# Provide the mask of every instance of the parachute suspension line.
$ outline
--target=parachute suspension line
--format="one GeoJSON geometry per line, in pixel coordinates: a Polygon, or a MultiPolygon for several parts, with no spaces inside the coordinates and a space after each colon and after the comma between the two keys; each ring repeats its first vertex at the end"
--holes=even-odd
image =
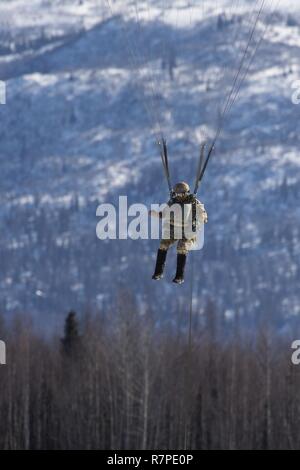
{"type": "Polygon", "coordinates": [[[226,113],[234,92],[235,92],[235,88],[237,84],[241,73],[245,62],[247,58],[248,51],[251,45],[253,37],[255,33],[257,25],[263,11],[264,6],[266,0],[262,0],[261,6],[257,15],[252,29],[245,49],[243,54],[242,59],[240,64],[231,89],[224,108],[221,115],[221,118],[226,115],[226,113]]]}
{"type": "Polygon", "coordinates": [[[194,8],[193,1],[189,0],[188,0],[188,4],[189,12],[189,19],[190,27],[192,27],[192,19],[194,8]]]}
{"type": "MultiPolygon", "coordinates": [[[[242,85],[247,75],[242,76],[242,80],[240,82],[240,78],[243,68],[244,64],[247,58],[247,54],[253,38],[259,20],[263,11],[266,0],[262,0],[261,5],[252,29],[240,64],[236,75],[230,92],[226,100],[226,103],[220,116],[219,124],[214,138],[209,150],[204,164],[200,175],[199,182],[201,182],[207,167],[208,163],[213,152],[215,148],[216,143],[221,133],[224,124],[225,118],[228,112],[232,107],[234,103],[233,98],[238,96],[235,95],[236,91],[236,86],[238,87],[238,91],[242,85]]],[[[250,60],[251,62],[245,72],[249,71],[250,67],[255,55],[253,55],[250,60]]],[[[255,48],[254,54],[256,53],[258,48],[255,48]]]]}
{"type": "MultiPolygon", "coordinates": [[[[166,69],[166,65],[168,53],[168,51],[170,48],[170,44],[165,35],[164,39],[162,40],[161,57],[162,55],[161,69],[166,69]]],[[[169,5],[164,0],[163,5],[163,11],[161,21],[162,23],[166,23],[165,18],[165,11],[168,10],[169,10],[169,5]]],[[[149,12],[149,8],[148,6],[148,10],[149,12]]]]}
{"type": "Polygon", "coordinates": [[[192,331],[193,309],[194,283],[194,259],[192,256],[191,265],[191,283],[190,296],[189,309],[188,330],[187,357],[185,371],[185,406],[185,419],[184,442],[184,451],[191,447],[190,436],[191,433],[190,426],[191,413],[190,402],[188,394],[191,389],[192,353],[192,331]]]}
{"type": "Polygon", "coordinates": [[[195,184],[193,194],[196,195],[198,191],[199,187],[200,180],[200,176],[202,171],[202,167],[203,167],[205,153],[206,143],[201,144],[200,155],[196,177],[195,184]]]}
{"type": "MultiPolygon", "coordinates": [[[[253,53],[250,59],[246,70],[241,81],[240,82],[238,89],[236,91],[231,104],[228,112],[230,112],[237,99],[239,95],[239,93],[244,82],[248,75],[254,60],[257,53],[265,39],[266,34],[270,27],[270,22],[267,22],[259,39],[256,45],[253,53]]],[[[274,6],[274,8],[271,8],[272,14],[271,12],[271,17],[273,17],[276,9],[280,2],[280,0],[277,0],[277,2],[275,5],[275,0],[272,0],[272,2],[270,6],[274,6]]]]}
{"type": "MultiPolygon", "coordinates": [[[[152,111],[146,99],[142,99],[151,126],[154,131],[157,139],[160,139],[163,134],[161,129],[160,124],[156,117],[155,112],[155,107],[153,107],[152,111]]],[[[138,59],[137,49],[132,46],[130,42],[128,28],[123,26],[124,35],[126,39],[132,70],[136,69],[140,72],[141,65],[138,59]]],[[[105,0],[111,15],[111,17],[116,16],[110,0],[105,0]]]]}
{"type": "MultiPolygon", "coordinates": [[[[163,139],[162,123],[161,122],[160,115],[157,109],[157,103],[161,113],[161,105],[158,93],[154,90],[159,88],[159,85],[155,77],[155,75],[152,69],[149,64],[148,70],[150,86],[150,92],[152,96],[152,105],[153,113],[155,117],[155,120],[159,130],[159,139],[163,139]]],[[[136,0],[134,0],[135,11],[135,15],[137,26],[139,31],[140,39],[142,38],[142,31],[140,17],[138,8],[136,0]]],[[[148,20],[150,17],[149,6],[148,8],[148,20]]],[[[152,60],[149,53],[148,58],[149,62],[152,60]]],[[[144,56],[145,62],[147,62],[146,56],[144,56]]]]}
{"type": "MultiPolygon", "coordinates": [[[[230,78],[236,67],[228,64],[222,65],[221,61],[219,66],[218,81],[218,90],[226,90],[226,83],[231,81],[230,78]]],[[[217,115],[217,122],[220,122],[221,118],[221,114],[222,104],[226,99],[226,91],[223,98],[223,93],[219,93],[220,98],[218,99],[216,103],[211,106],[212,115],[217,115]]],[[[233,39],[231,39],[231,44],[236,45],[238,41],[238,37],[243,29],[244,20],[242,21],[236,21],[236,25],[233,29],[233,39]]],[[[255,0],[255,3],[253,7],[248,9],[249,11],[245,14],[246,22],[247,23],[249,19],[250,26],[253,23],[252,18],[255,19],[255,13],[259,4],[260,0],[255,0]]],[[[241,4],[242,0],[234,0],[231,4],[229,10],[229,14],[231,18],[239,9],[242,5],[241,4]]],[[[234,63],[237,67],[239,63],[239,56],[241,51],[243,51],[243,47],[236,47],[236,54],[238,60],[234,59],[234,63]]],[[[216,0],[217,12],[222,12],[222,5],[222,0],[216,0]]],[[[204,6],[205,0],[202,3],[202,14],[203,19],[207,10],[204,6]]],[[[223,12],[227,14],[226,8],[223,12]]],[[[207,139],[207,135],[205,138],[207,139]]],[[[250,35],[250,29],[249,32],[250,35]]]]}
{"type": "MultiPolygon", "coordinates": [[[[224,72],[222,73],[218,88],[221,90],[226,88],[226,79],[229,75],[228,71],[235,70],[235,65],[233,68],[229,65],[224,67],[224,72]]],[[[246,16],[247,20],[249,19],[250,24],[251,26],[256,16],[255,15],[256,8],[259,4],[260,0],[255,0],[255,5],[246,16]],[[252,20],[253,17],[253,21],[252,20]]],[[[218,121],[221,122],[222,118],[222,110],[221,112],[222,106],[222,97],[214,108],[218,112],[219,116],[218,117],[218,121]]],[[[237,39],[242,28],[242,21],[240,25],[235,28],[234,38],[232,42],[234,45],[237,41],[237,39]]],[[[237,55],[238,57],[240,52],[239,47],[237,51],[237,55]]],[[[249,35],[251,34],[252,27],[250,26],[249,35]]],[[[234,63],[240,66],[240,61],[234,63]]],[[[227,97],[230,102],[230,92],[227,97]]],[[[240,0],[237,1],[236,10],[238,5],[240,0]]],[[[243,55],[243,48],[241,48],[242,54],[243,55]]],[[[244,60],[242,56],[241,62],[244,60]]],[[[226,102],[226,94],[224,100],[226,102]]],[[[235,85],[232,85],[233,90],[235,85]]],[[[236,75],[238,75],[238,70],[236,75]]],[[[232,79],[235,80],[235,78],[232,79]]]]}
{"type": "Polygon", "coordinates": [[[252,65],[257,52],[260,46],[263,41],[264,37],[269,25],[268,24],[265,28],[264,32],[257,43],[248,65],[242,78],[235,92],[230,105],[229,104],[228,110],[229,114],[239,95],[239,93],[244,82],[249,72],[252,65]]]}
{"type": "MultiPolygon", "coordinates": [[[[162,114],[162,110],[158,92],[156,90],[160,88],[159,84],[151,67],[149,66],[150,87],[152,95],[152,102],[153,110],[157,124],[158,124],[159,130],[160,138],[163,139],[162,123],[160,118],[160,114],[162,114]],[[157,110],[156,102],[158,105],[160,113],[157,110]]],[[[134,0],[135,12],[136,22],[139,30],[140,38],[142,37],[142,30],[141,25],[140,16],[136,0],[134,0]]],[[[150,21],[150,13],[149,6],[147,3],[148,20],[150,21]]],[[[150,53],[148,56],[149,62],[151,61],[150,53]]]]}
{"type": "Polygon", "coordinates": [[[173,191],[170,176],[168,158],[167,144],[165,139],[163,137],[162,140],[157,142],[160,148],[160,153],[162,161],[164,171],[165,175],[168,185],[170,196],[172,196],[173,191]]]}
{"type": "MultiPolygon", "coordinates": [[[[227,77],[230,77],[229,72],[234,71],[235,67],[230,66],[230,64],[226,64],[224,68],[224,72],[222,73],[221,78],[219,82],[221,84],[217,87],[222,91],[226,86],[227,77]]],[[[243,28],[243,21],[237,21],[233,33],[233,37],[232,44],[234,45],[237,43],[239,35],[243,28]]],[[[236,4],[232,3],[231,12],[230,10],[230,15],[232,15],[241,7],[240,2],[243,0],[236,0],[236,4]]],[[[253,8],[246,16],[247,20],[248,17],[251,25],[251,19],[259,3],[259,0],[257,0],[253,8]]],[[[240,51],[238,46],[236,52],[237,57],[237,61],[233,61],[237,66],[238,64],[239,55],[240,51]]],[[[219,101],[218,110],[220,120],[222,97],[219,101]]]]}

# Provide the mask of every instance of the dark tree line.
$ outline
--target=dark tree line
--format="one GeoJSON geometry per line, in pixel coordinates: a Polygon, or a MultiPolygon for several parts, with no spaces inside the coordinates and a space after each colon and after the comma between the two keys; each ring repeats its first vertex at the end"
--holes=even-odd
{"type": "Polygon", "coordinates": [[[300,400],[299,396],[300,370],[291,363],[291,341],[277,336],[265,322],[252,336],[241,330],[238,318],[231,321],[231,333],[225,338],[213,304],[208,305],[201,317],[194,312],[191,344],[188,343],[188,312],[183,308],[175,314],[172,321],[163,323],[152,310],[141,315],[133,299],[124,293],[120,295],[114,308],[105,313],[83,316],[79,321],[72,311],[66,319],[64,333],[52,338],[43,338],[30,322],[16,317],[9,325],[2,321],[0,336],[7,344],[7,366],[0,366],[0,449],[278,449],[300,449],[299,422],[300,400]]]}

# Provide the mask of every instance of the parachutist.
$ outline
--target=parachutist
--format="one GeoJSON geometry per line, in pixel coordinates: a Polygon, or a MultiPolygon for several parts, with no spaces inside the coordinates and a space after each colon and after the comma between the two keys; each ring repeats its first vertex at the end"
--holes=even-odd
{"type": "Polygon", "coordinates": [[[190,189],[188,184],[184,182],[180,182],[175,185],[172,191],[172,195],[165,209],[162,212],[150,211],[150,215],[163,218],[163,234],[158,251],[155,269],[152,279],[156,280],[160,280],[163,276],[164,269],[168,250],[173,244],[177,242],[177,265],[176,274],[173,280],[174,283],[181,284],[184,282],[184,273],[187,255],[192,248],[196,241],[196,234],[200,224],[207,223],[207,214],[203,204],[198,200],[195,195],[190,193],[190,189]]]}

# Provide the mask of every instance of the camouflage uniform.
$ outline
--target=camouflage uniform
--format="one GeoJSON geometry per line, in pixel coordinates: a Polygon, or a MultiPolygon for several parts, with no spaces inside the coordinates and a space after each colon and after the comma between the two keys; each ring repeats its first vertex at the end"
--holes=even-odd
{"type": "MultiPolygon", "coordinates": [[[[196,236],[192,239],[184,239],[178,240],[177,247],[177,253],[186,254],[191,250],[196,240],[196,236]]],[[[163,250],[167,251],[173,244],[177,242],[177,240],[175,239],[162,239],[160,243],[160,249],[163,250]]]]}
{"type": "Polygon", "coordinates": [[[188,183],[182,182],[175,185],[173,191],[174,195],[168,203],[166,208],[159,213],[150,214],[160,217],[163,221],[163,236],[157,253],[157,257],[155,269],[152,279],[157,280],[162,279],[167,254],[169,247],[177,242],[177,265],[175,278],[173,280],[174,283],[180,284],[184,282],[184,271],[186,262],[187,254],[193,247],[197,238],[196,232],[200,225],[207,222],[207,214],[202,203],[196,199],[194,195],[190,193],[188,183]]]}
{"type": "MultiPolygon", "coordinates": [[[[170,232],[171,236],[168,238],[163,238],[160,243],[160,249],[167,251],[171,246],[177,242],[177,253],[186,255],[193,247],[196,241],[196,235],[192,236],[191,232],[187,237],[184,234],[184,221],[182,216],[182,224],[183,234],[181,238],[176,237],[172,236],[172,224],[172,220],[169,220],[168,222],[170,226],[170,232]]],[[[176,198],[169,201],[168,203],[168,207],[171,208],[173,204],[178,204],[181,206],[185,204],[192,205],[194,202],[196,205],[196,212],[195,216],[196,220],[195,231],[201,223],[207,223],[207,214],[203,204],[192,196],[193,195],[188,195],[184,201],[177,201],[176,198]]],[[[164,219],[164,210],[160,216],[164,219]]]]}

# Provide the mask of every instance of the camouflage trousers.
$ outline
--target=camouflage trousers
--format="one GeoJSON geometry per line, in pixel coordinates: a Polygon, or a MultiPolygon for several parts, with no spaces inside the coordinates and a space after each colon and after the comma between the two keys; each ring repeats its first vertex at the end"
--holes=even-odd
{"type": "Polygon", "coordinates": [[[196,238],[192,238],[194,239],[179,239],[181,240],[173,239],[162,239],[160,243],[160,249],[166,251],[174,244],[177,242],[177,253],[180,254],[187,254],[192,248],[196,240],[196,238]]]}

